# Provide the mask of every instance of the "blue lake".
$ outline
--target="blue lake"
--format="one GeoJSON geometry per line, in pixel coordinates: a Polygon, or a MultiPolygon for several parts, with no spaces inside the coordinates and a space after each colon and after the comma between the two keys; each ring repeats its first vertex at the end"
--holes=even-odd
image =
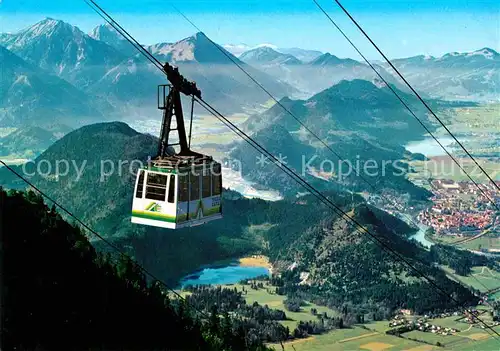
{"type": "Polygon", "coordinates": [[[180,281],[181,287],[192,285],[225,284],[233,284],[245,279],[249,279],[264,275],[269,275],[269,270],[264,267],[245,267],[233,265],[235,266],[230,266],[211,268],[206,268],[185,277],[180,281]]]}
{"type": "MultiPolygon", "coordinates": [[[[409,151],[413,153],[421,153],[428,157],[441,156],[446,155],[446,153],[440,145],[431,137],[425,137],[424,140],[410,142],[404,147],[409,151]]],[[[457,149],[450,146],[455,143],[453,137],[444,137],[436,137],[444,148],[451,154],[457,149]]],[[[458,140],[462,143],[468,143],[472,139],[460,136],[459,136],[458,140]]]]}
{"type": "MultiPolygon", "coordinates": [[[[421,153],[428,157],[446,155],[446,153],[438,143],[434,139],[430,137],[426,137],[424,140],[416,141],[408,143],[405,147],[407,150],[413,153],[421,153]]],[[[441,137],[437,138],[444,147],[451,153],[453,150],[449,146],[454,142],[453,138],[449,137],[441,137]]]]}

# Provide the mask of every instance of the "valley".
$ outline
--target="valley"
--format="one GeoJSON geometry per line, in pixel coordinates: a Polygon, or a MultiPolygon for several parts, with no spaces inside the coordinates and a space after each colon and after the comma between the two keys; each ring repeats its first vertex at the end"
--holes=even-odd
{"type": "MultiPolygon", "coordinates": [[[[270,343],[275,349],[313,351],[339,350],[368,350],[373,351],[389,349],[400,350],[430,351],[435,350],[494,350],[495,339],[476,323],[470,323],[459,310],[436,315],[416,315],[406,310],[402,310],[392,321],[374,321],[366,323],[355,323],[344,328],[292,339],[281,343],[270,343]],[[389,331],[405,324],[405,323],[419,323],[414,331],[402,331],[400,335],[391,335],[389,331]],[[425,332],[417,329],[419,324],[430,326],[425,332]],[[442,331],[435,332],[438,327],[448,331],[443,335],[442,331]]],[[[276,287],[268,280],[262,280],[245,279],[237,284],[219,285],[223,289],[230,289],[241,293],[248,305],[256,304],[283,311],[286,315],[286,320],[280,321],[283,326],[293,330],[303,323],[312,323],[315,319],[321,323],[324,316],[337,317],[341,315],[339,311],[304,301],[299,311],[290,311],[286,306],[286,297],[276,293],[276,287]]],[[[494,322],[487,315],[488,308],[479,305],[476,311],[493,326],[494,322]]],[[[186,296],[190,295],[191,291],[180,291],[186,296]]],[[[499,324],[494,330],[500,330],[499,324]]]]}

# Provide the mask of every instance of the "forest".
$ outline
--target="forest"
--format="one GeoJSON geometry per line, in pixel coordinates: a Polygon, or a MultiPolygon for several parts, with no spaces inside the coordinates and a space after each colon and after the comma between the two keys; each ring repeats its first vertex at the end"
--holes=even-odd
{"type": "MultiPolygon", "coordinates": [[[[247,333],[250,343],[257,342],[279,343],[299,338],[303,338],[324,333],[331,330],[345,328],[351,326],[344,323],[342,316],[336,317],[316,313],[317,311],[311,310],[311,321],[302,321],[292,330],[282,325],[279,321],[290,320],[284,311],[270,308],[266,305],[263,306],[256,302],[250,305],[246,303],[244,296],[248,289],[265,289],[261,284],[251,284],[248,288],[243,285],[243,291],[239,291],[235,288],[216,286],[190,286],[185,289],[190,293],[186,296],[186,301],[191,305],[208,313],[226,316],[231,316],[232,324],[243,328],[247,333]]],[[[290,311],[294,311],[289,304],[285,303],[285,307],[290,311]]]]}
{"type": "Polygon", "coordinates": [[[477,266],[484,266],[497,271],[500,269],[500,265],[498,259],[492,258],[482,255],[475,254],[466,250],[461,250],[449,245],[436,244],[431,247],[430,252],[430,259],[434,262],[444,265],[448,265],[458,274],[462,276],[468,276],[472,271],[472,267],[477,266]]]}
{"type": "MultiPolygon", "coordinates": [[[[419,313],[446,310],[454,307],[457,303],[448,296],[455,296],[457,300],[465,304],[475,305],[477,298],[466,288],[448,278],[443,271],[436,266],[436,256],[415,243],[406,239],[412,228],[406,228],[400,223],[397,231],[393,229],[394,224],[388,225],[383,215],[369,206],[359,205],[353,209],[353,217],[366,226],[375,239],[355,228],[347,221],[333,216],[320,220],[317,225],[308,229],[300,236],[294,237],[283,235],[268,235],[271,257],[281,263],[281,276],[272,283],[280,294],[287,296],[290,301],[301,299],[338,310],[347,309],[346,314],[350,320],[379,320],[389,318],[396,309],[410,309],[419,313]],[[441,290],[436,289],[432,284],[421,276],[430,277],[441,290]],[[393,252],[404,257],[407,263],[394,258],[393,252]],[[308,274],[307,281],[301,285],[301,273],[308,274]],[[382,249],[382,244],[389,249],[382,249]]],[[[480,262],[472,262],[473,266],[480,262]]]]}
{"type": "Polygon", "coordinates": [[[2,270],[2,349],[7,350],[165,350],[207,350],[220,351],[243,350],[268,350],[259,339],[251,340],[242,325],[234,324],[227,315],[211,314],[201,314],[185,301],[170,298],[160,282],[146,278],[143,270],[129,258],[124,256],[98,253],[89,242],[84,232],[61,218],[54,206],[48,208],[41,197],[32,192],[6,191],[0,188],[1,244],[2,270]]]}

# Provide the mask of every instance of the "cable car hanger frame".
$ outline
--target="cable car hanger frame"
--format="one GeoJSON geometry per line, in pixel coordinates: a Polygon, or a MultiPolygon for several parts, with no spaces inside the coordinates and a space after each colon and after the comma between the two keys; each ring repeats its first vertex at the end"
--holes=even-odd
{"type": "Polygon", "coordinates": [[[197,88],[196,83],[188,81],[179,73],[178,68],[166,62],[162,68],[171,84],[159,85],[157,93],[158,109],[163,111],[163,116],[158,147],[158,155],[152,160],[148,160],[148,167],[138,169],[134,190],[131,221],[134,223],[172,229],[176,229],[204,224],[210,221],[222,218],[222,183],[221,164],[217,162],[210,156],[195,152],[190,149],[195,96],[201,99],[201,91],[197,88]],[[189,140],[186,134],[181,97],[181,93],[191,98],[189,140]],[[178,142],[171,143],[170,134],[175,131],[178,137],[178,142]],[[174,146],[179,146],[180,150],[176,154],[174,146]],[[172,123],[175,118],[176,126],[172,129],[172,123]]]}

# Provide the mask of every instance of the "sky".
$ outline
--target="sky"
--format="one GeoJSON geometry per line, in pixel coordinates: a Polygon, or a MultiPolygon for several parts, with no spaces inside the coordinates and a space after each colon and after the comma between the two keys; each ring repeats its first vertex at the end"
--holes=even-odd
{"type": "MultiPolygon", "coordinates": [[[[135,0],[96,0],[103,8],[141,43],[173,42],[194,34],[197,30],[171,7],[172,3],[213,40],[220,44],[245,44],[252,47],[264,43],[272,44],[282,48],[297,47],[329,52],[337,56],[360,59],[355,51],[311,0],[135,0]]],[[[343,4],[384,52],[391,58],[406,57],[423,54],[437,56],[454,51],[465,52],[487,47],[500,51],[500,1],[488,0],[341,0],[343,4]]],[[[85,32],[104,22],[83,0],[0,0],[0,32],[15,32],[48,17],[60,19],[77,26],[85,32]]],[[[380,59],[377,53],[332,0],[317,0],[369,59],[380,59]]]]}

